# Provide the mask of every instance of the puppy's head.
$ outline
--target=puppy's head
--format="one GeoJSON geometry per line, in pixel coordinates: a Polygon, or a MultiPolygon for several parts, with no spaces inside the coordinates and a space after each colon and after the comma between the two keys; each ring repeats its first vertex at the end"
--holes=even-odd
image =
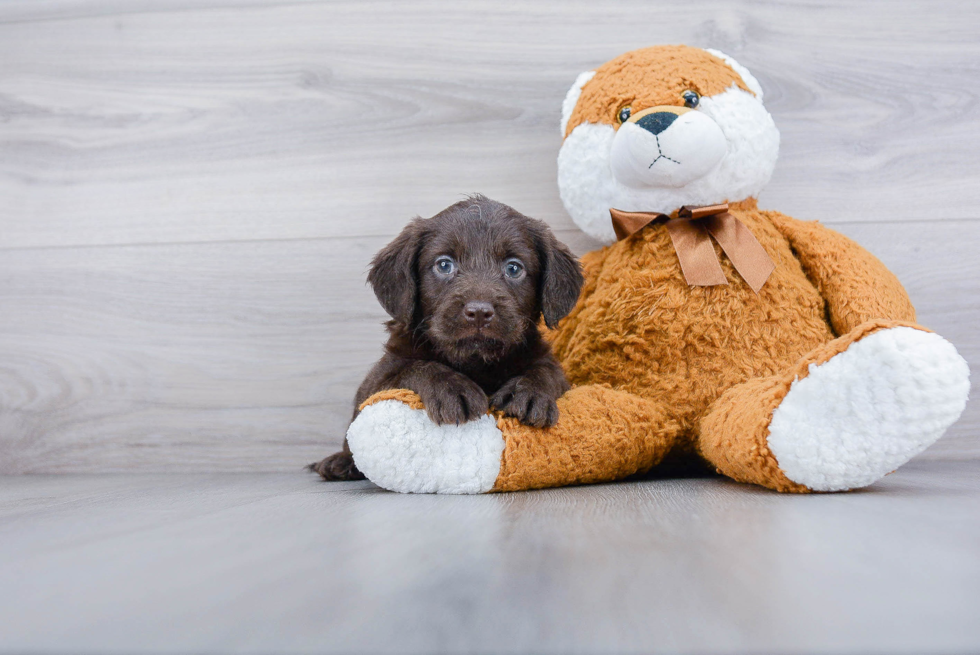
{"type": "Polygon", "coordinates": [[[510,207],[479,195],[455,204],[429,219],[415,218],[398,237],[375,257],[368,279],[384,309],[397,321],[428,340],[448,360],[460,363],[473,360],[491,363],[525,340],[541,316],[551,328],[573,308],[581,289],[582,277],[577,260],[543,222],[526,217],[510,207]]]}

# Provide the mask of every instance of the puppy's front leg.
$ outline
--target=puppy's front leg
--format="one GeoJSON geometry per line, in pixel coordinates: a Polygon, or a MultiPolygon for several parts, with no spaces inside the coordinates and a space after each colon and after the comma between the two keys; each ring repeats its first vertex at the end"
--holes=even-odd
{"type": "Polygon", "coordinates": [[[440,363],[429,361],[416,361],[403,372],[400,386],[411,390],[419,395],[431,420],[437,424],[460,424],[478,418],[486,413],[489,408],[487,396],[479,385],[467,376],[440,363]]]}
{"type": "Polygon", "coordinates": [[[551,427],[557,423],[559,413],[556,400],[571,388],[562,368],[552,355],[548,354],[539,358],[524,374],[510,378],[494,393],[490,401],[491,406],[509,416],[515,417],[523,423],[536,427],[551,427]]]}

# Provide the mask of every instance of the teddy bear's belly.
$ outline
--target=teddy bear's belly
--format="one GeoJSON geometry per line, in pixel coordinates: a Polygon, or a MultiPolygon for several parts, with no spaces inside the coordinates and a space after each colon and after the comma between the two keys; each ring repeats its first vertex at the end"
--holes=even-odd
{"type": "Polygon", "coordinates": [[[760,239],[776,263],[776,270],[758,295],[743,282],[725,257],[721,260],[729,285],[691,288],[683,279],[669,240],[652,235],[637,243],[620,242],[606,258],[594,289],[582,301],[554,345],[572,384],[607,384],[642,396],[660,400],[671,408],[682,422],[690,424],[726,389],[751,378],[772,375],[786,368],[815,347],[835,338],[826,322],[824,301],[805,275],[786,243],[773,234],[760,234],[760,239]]]}

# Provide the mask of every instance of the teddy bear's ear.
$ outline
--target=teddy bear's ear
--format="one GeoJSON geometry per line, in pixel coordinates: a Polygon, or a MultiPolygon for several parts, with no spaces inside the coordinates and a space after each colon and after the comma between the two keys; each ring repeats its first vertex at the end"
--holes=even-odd
{"type": "Polygon", "coordinates": [[[749,71],[730,56],[718,50],[712,49],[706,49],[707,52],[721,59],[740,76],[745,84],[755,95],[760,102],[763,98],[763,91],[761,86],[755,77],[749,71]]]}
{"type": "Polygon", "coordinates": [[[560,128],[562,137],[564,138],[569,120],[581,94],[582,88],[595,74],[595,71],[588,71],[579,74],[574,83],[567,93],[562,105],[562,112],[560,128]]]}

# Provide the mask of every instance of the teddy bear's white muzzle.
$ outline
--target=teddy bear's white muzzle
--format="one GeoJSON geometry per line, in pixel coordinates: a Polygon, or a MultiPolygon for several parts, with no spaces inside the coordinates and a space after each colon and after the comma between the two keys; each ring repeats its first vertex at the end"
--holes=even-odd
{"type": "Polygon", "coordinates": [[[722,131],[715,121],[698,111],[688,111],[669,121],[626,122],[620,126],[613,141],[610,162],[613,174],[621,184],[634,188],[657,187],[680,187],[709,173],[723,158],[727,149],[727,141],[722,131]]]}

